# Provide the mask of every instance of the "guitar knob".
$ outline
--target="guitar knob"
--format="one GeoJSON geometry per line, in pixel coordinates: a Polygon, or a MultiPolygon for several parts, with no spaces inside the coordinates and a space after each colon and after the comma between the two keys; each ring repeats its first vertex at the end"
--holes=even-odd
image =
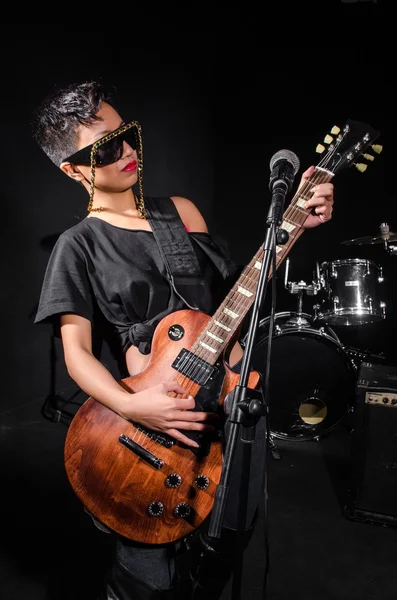
{"type": "Polygon", "coordinates": [[[157,501],[150,504],[149,503],[147,510],[150,516],[156,517],[161,515],[164,511],[164,506],[161,502],[157,501]]]}
{"type": "Polygon", "coordinates": [[[367,165],[363,163],[358,163],[354,165],[356,166],[356,168],[361,172],[365,172],[366,168],[367,170],[367,165]]]}
{"type": "Polygon", "coordinates": [[[200,474],[195,478],[194,483],[198,489],[203,490],[209,487],[209,479],[207,476],[200,474]]]}
{"type": "Polygon", "coordinates": [[[168,476],[167,477],[165,481],[166,482],[166,486],[170,488],[176,488],[180,486],[182,481],[182,479],[177,473],[173,473],[168,476]]]}
{"type": "Polygon", "coordinates": [[[178,503],[180,504],[176,505],[173,511],[173,515],[178,518],[185,518],[189,516],[191,512],[191,507],[186,503],[178,503]]]}

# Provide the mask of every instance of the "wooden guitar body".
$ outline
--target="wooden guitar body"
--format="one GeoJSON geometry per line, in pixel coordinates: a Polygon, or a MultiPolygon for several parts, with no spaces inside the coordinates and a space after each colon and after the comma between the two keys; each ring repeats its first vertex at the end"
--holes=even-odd
{"type": "MultiPolygon", "coordinates": [[[[202,458],[187,447],[176,443],[166,447],[170,439],[155,432],[143,431],[90,397],[77,412],[69,427],[65,443],[65,466],[69,480],[76,494],[88,510],[107,527],[128,538],[139,542],[159,544],[173,541],[190,533],[198,527],[209,514],[213,506],[216,487],[220,480],[222,465],[222,447],[218,434],[212,435],[208,454],[202,458]],[[143,458],[137,454],[137,448],[128,446],[128,439],[146,450],[153,456],[143,458]],[[119,440],[127,440],[127,446],[119,440]]],[[[119,384],[134,393],[175,378],[178,373],[171,365],[180,351],[191,346],[210,319],[206,314],[190,310],[181,310],[173,313],[164,318],[157,327],[153,338],[151,357],[147,367],[138,375],[121,380],[119,384]],[[175,326],[185,334],[179,339],[173,340],[168,333],[175,330],[175,326]]],[[[240,377],[223,362],[225,374],[220,397],[220,412],[225,397],[237,384],[240,377]]],[[[249,382],[250,387],[256,388],[261,380],[259,373],[251,372],[249,382]]],[[[191,395],[199,392],[200,386],[195,384],[191,395]]],[[[183,386],[185,378],[181,375],[179,380],[183,386]]]]}

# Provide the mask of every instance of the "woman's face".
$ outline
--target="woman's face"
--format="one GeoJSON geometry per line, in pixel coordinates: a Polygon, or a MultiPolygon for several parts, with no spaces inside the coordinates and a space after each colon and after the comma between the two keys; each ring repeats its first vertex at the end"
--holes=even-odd
{"type": "MultiPolygon", "coordinates": [[[[138,165],[137,152],[124,139],[123,146],[123,152],[121,158],[116,162],[106,166],[100,167],[96,166],[95,171],[95,187],[98,189],[108,193],[125,191],[137,182],[138,176],[138,165]]],[[[123,124],[123,120],[114,108],[105,102],[96,115],[102,118],[88,127],[81,124],[77,130],[78,136],[78,145],[76,150],[79,150],[94,143],[99,139],[117,129],[123,124]]],[[[90,182],[91,172],[90,166],[80,165],[70,165],[70,163],[64,163],[60,166],[69,175],[75,178],[79,179],[79,175],[84,176],[86,185],[90,182]],[[65,169],[64,165],[68,165],[73,168],[65,169]]]]}

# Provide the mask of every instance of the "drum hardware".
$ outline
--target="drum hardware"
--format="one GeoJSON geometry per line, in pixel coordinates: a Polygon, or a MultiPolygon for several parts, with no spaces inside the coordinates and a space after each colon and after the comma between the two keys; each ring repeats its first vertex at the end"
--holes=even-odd
{"type": "Polygon", "coordinates": [[[386,304],[378,298],[378,285],[384,282],[382,267],[370,260],[355,258],[323,262],[318,268],[319,274],[318,278],[320,287],[319,294],[321,301],[314,307],[315,313],[315,320],[329,325],[350,326],[378,322],[386,317],[386,304]]]}
{"type": "MultiPolygon", "coordinates": [[[[291,316],[289,323],[304,327],[310,324],[306,316],[311,316],[303,314],[303,295],[313,296],[317,294],[321,287],[318,279],[309,284],[302,280],[295,282],[288,281],[289,269],[289,258],[286,259],[284,282],[284,286],[290,294],[297,295],[297,310],[295,315],[291,316]]],[[[274,329],[277,330],[277,325],[274,329]]]]}
{"type": "Polygon", "coordinates": [[[344,245],[364,245],[383,244],[384,249],[391,255],[397,255],[397,233],[391,232],[388,223],[384,222],[379,226],[379,234],[376,236],[366,236],[343,241],[341,244],[344,245]]]}

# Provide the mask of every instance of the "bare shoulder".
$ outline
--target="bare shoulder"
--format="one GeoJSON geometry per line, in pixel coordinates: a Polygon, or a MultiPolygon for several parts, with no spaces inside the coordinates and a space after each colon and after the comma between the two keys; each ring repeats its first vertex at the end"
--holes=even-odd
{"type": "Polygon", "coordinates": [[[187,198],[178,196],[173,196],[171,197],[183,222],[188,230],[192,232],[204,232],[208,233],[208,228],[204,219],[201,213],[197,207],[192,201],[187,198]]]}

